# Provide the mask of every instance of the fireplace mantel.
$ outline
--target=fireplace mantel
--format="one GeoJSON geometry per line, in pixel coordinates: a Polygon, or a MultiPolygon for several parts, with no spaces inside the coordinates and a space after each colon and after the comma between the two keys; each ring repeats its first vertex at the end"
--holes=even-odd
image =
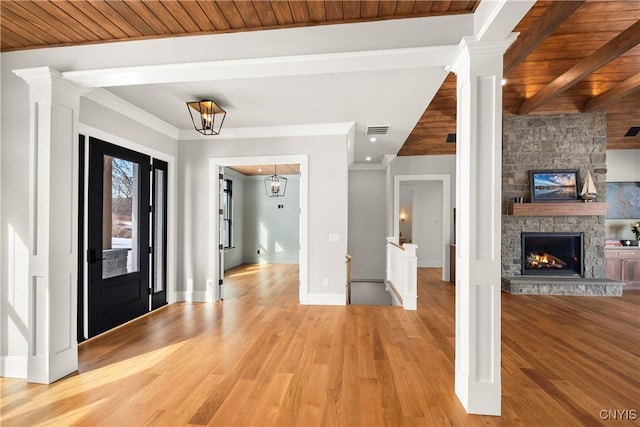
{"type": "Polygon", "coordinates": [[[510,203],[508,209],[508,215],[519,216],[596,216],[600,215],[604,216],[606,213],[606,203],[602,202],[539,202],[537,203],[510,203]]]}

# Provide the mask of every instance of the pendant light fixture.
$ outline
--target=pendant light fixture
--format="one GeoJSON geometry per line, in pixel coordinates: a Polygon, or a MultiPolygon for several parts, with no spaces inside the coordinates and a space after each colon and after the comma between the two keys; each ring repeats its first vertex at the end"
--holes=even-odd
{"type": "Polygon", "coordinates": [[[219,134],[227,112],[213,101],[209,100],[199,101],[187,102],[187,106],[195,128],[199,132],[204,135],[217,135],[219,134]],[[194,111],[196,112],[194,118],[194,111]]]}
{"type": "Polygon", "coordinates": [[[265,178],[265,188],[267,197],[284,197],[286,192],[287,178],[277,175],[277,167],[278,166],[274,165],[274,175],[265,178]]]}

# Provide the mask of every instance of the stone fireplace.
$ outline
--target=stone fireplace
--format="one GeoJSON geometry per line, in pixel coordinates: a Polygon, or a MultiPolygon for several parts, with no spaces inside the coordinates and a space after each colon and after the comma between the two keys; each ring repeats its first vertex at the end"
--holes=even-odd
{"type": "MultiPolygon", "coordinates": [[[[512,116],[503,116],[502,175],[502,265],[503,289],[513,293],[591,295],[614,295],[622,292],[620,287],[607,288],[610,282],[605,279],[604,249],[605,237],[604,215],[587,215],[583,216],[563,215],[544,216],[536,215],[523,216],[509,215],[509,206],[515,198],[522,198],[525,203],[530,202],[529,170],[578,169],[580,176],[585,177],[588,171],[592,176],[598,193],[597,202],[604,202],[606,182],[606,114],[594,113],[512,116]],[[523,257],[527,256],[522,249],[522,233],[556,233],[565,234],[576,233],[582,236],[580,265],[571,267],[575,272],[559,275],[558,267],[553,267],[553,274],[546,269],[523,273],[523,257]],[[562,287],[568,282],[571,289],[562,287]],[[519,283],[512,287],[510,283],[519,283]]],[[[570,255],[553,255],[568,264],[573,263],[570,255]]]]}
{"type": "Polygon", "coordinates": [[[548,276],[584,277],[583,233],[557,233],[535,232],[522,232],[521,237],[522,246],[521,255],[521,275],[548,276]]]}

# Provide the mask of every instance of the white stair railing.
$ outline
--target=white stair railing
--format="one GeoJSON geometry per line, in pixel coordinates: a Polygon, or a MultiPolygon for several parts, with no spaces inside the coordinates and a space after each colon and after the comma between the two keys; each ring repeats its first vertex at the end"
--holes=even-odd
{"type": "Polygon", "coordinates": [[[401,305],[407,310],[417,310],[417,263],[416,250],[418,246],[414,244],[407,244],[399,245],[396,238],[392,237],[387,237],[387,249],[386,282],[387,290],[391,290],[392,299],[394,305],[401,305]]]}

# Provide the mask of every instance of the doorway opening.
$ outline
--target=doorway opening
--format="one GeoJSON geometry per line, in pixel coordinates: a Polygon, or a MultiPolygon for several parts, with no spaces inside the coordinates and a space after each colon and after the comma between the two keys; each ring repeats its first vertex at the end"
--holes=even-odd
{"type": "Polygon", "coordinates": [[[452,211],[451,206],[451,179],[450,175],[438,174],[440,175],[394,175],[393,226],[394,235],[400,242],[400,230],[410,230],[413,240],[420,232],[417,228],[427,208],[423,207],[421,214],[419,209],[414,210],[417,215],[411,215],[411,224],[408,225],[409,214],[406,212],[407,206],[418,207],[419,203],[419,187],[423,184],[432,186],[437,185],[442,194],[441,198],[442,202],[441,212],[437,212],[431,222],[439,221],[438,233],[441,237],[437,240],[438,250],[441,254],[442,266],[442,281],[449,281],[450,275],[449,248],[452,233],[451,226],[452,211]],[[409,205],[403,205],[405,221],[401,221],[401,216],[403,212],[401,208],[401,186],[411,188],[416,187],[415,193],[412,189],[405,199],[409,205]]]}
{"type": "Polygon", "coordinates": [[[307,281],[308,261],[307,257],[308,221],[307,211],[308,187],[307,155],[284,155],[280,156],[266,156],[210,159],[210,215],[209,219],[211,234],[209,252],[212,267],[208,277],[216,277],[208,283],[218,282],[216,287],[207,290],[213,300],[218,301],[224,299],[224,282],[225,270],[243,264],[294,263],[299,264],[299,303],[306,304],[308,294],[307,281]],[[280,174],[289,178],[285,197],[266,197],[264,179],[274,173],[274,164],[280,174]],[[287,174],[286,164],[297,169],[292,175],[287,174]],[[242,224],[236,222],[242,216],[242,224]]]}

